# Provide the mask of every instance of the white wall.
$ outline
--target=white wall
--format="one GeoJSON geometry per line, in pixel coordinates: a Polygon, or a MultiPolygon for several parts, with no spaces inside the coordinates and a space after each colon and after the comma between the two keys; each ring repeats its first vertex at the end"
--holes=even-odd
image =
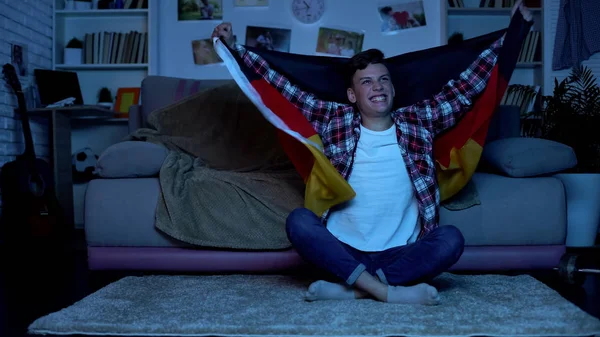
{"type": "MultiPolygon", "coordinates": [[[[21,87],[28,87],[33,78],[32,73],[34,68],[52,68],[52,0],[13,0],[0,2],[0,64],[10,63],[10,44],[14,42],[27,47],[28,76],[20,78],[21,87]]],[[[3,76],[0,80],[0,166],[15,159],[15,156],[23,152],[24,146],[20,119],[15,119],[14,110],[17,105],[17,100],[11,89],[5,82],[3,76]]],[[[32,127],[35,149],[38,156],[47,158],[49,154],[49,142],[47,122],[37,121],[32,121],[32,127]]]]}
{"type": "MultiPolygon", "coordinates": [[[[291,29],[292,33],[290,53],[315,54],[316,41],[319,27],[344,28],[351,30],[362,30],[366,33],[362,49],[376,48],[381,49],[388,57],[412,51],[424,49],[445,44],[446,38],[446,28],[445,15],[441,16],[441,11],[445,9],[445,0],[425,0],[424,4],[427,26],[403,31],[395,35],[383,35],[380,31],[381,22],[377,9],[378,2],[373,0],[326,0],[327,11],[320,22],[310,25],[301,24],[291,16],[291,0],[270,0],[269,8],[233,8],[233,0],[223,0],[224,14],[223,21],[232,22],[239,42],[244,44],[246,25],[252,25],[291,29]]],[[[191,40],[208,38],[219,21],[177,21],[177,1],[161,1],[159,5],[159,36],[158,41],[159,55],[158,75],[200,79],[215,78],[229,78],[229,72],[221,65],[196,66],[193,62],[191,46],[191,40]]]]}

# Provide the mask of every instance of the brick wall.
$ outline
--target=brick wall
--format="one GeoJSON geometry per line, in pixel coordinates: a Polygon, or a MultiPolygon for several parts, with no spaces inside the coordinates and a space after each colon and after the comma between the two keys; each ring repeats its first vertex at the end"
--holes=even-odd
{"type": "MultiPolygon", "coordinates": [[[[0,0],[0,65],[11,62],[11,44],[15,43],[26,47],[27,75],[20,78],[21,85],[24,89],[29,86],[33,78],[33,68],[52,68],[52,26],[53,0],[0,0]]],[[[3,76],[0,77],[0,166],[7,162],[14,160],[15,156],[23,152],[24,144],[20,118],[15,119],[14,109],[17,105],[17,100],[11,89],[5,82],[3,76]]],[[[35,149],[38,156],[47,159],[49,154],[49,142],[47,121],[35,119],[31,121],[35,149]]]]}

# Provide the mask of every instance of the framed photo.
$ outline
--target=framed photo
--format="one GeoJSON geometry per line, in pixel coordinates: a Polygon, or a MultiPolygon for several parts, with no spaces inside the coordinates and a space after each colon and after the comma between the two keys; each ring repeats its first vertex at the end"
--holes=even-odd
{"type": "Polygon", "coordinates": [[[199,65],[204,65],[220,63],[223,62],[214,49],[212,41],[210,38],[206,39],[192,40],[192,50],[193,54],[194,64],[199,65]]]}
{"type": "Polygon", "coordinates": [[[344,57],[351,57],[363,50],[362,49],[364,38],[364,33],[339,29],[321,27],[319,30],[316,48],[316,52],[320,54],[332,55],[344,57]]]}
{"type": "Polygon", "coordinates": [[[119,88],[117,92],[116,102],[114,108],[115,112],[115,117],[127,118],[130,107],[139,103],[140,94],[141,88],[137,87],[131,87],[129,88],[119,88]]]}
{"type": "Polygon", "coordinates": [[[246,32],[246,39],[245,44],[248,46],[264,49],[285,52],[290,52],[291,29],[273,28],[268,27],[248,26],[246,32]]]}
{"type": "Polygon", "coordinates": [[[222,20],[223,14],[222,0],[178,0],[178,21],[201,20],[222,20]]]}
{"type": "Polygon", "coordinates": [[[267,7],[269,4],[269,0],[234,0],[234,7],[267,7]]]}
{"type": "Polygon", "coordinates": [[[379,14],[382,21],[381,30],[382,33],[391,33],[407,29],[424,26],[426,25],[426,18],[422,0],[410,0],[406,2],[380,5],[378,8],[379,14]]]}
{"type": "Polygon", "coordinates": [[[15,70],[18,76],[26,76],[28,72],[27,57],[27,49],[23,45],[12,43],[10,52],[11,58],[11,63],[15,68],[15,70]]]}

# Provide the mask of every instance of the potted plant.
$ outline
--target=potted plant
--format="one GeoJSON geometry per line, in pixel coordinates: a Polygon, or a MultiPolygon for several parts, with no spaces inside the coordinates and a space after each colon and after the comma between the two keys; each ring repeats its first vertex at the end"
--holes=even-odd
{"type": "Polygon", "coordinates": [[[447,44],[450,45],[455,44],[459,44],[463,42],[464,41],[464,37],[463,33],[459,32],[455,32],[451,34],[451,35],[448,39],[447,44]]]}
{"type": "Polygon", "coordinates": [[[512,89],[526,95],[532,95],[537,96],[540,106],[538,111],[531,112],[529,117],[537,118],[539,122],[535,134],[542,138],[552,140],[570,146],[575,152],[578,163],[576,167],[571,170],[556,175],[565,185],[568,213],[568,225],[567,246],[593,246],[597,234],[600,221],[600,138],[597,133],[600,126],[600,88],[592,71],[588,67],[582,65],[573,67],[568,77],[559,82],[556,78],[552,95],[539,96],[528,86],[517,86],[512,89]]]}
{"type": "Polygon", "coordinates": [[[111,91],[106,87],[102,87],[104,88],[101,88],[98,94],[98,105],[101,106],[111,109],[113,108],[113,97],[111,91]]]}
{"type": "Polygon", "coordinates": [[[83,59],[83,42],[76,38],[72,38],[68,43],[64,50],[64,64],[81,64],[83,59]]]}

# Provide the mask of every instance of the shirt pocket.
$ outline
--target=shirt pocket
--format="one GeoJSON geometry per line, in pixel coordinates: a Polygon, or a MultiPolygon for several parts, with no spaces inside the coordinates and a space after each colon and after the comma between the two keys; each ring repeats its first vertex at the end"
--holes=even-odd
{"type": "Polygon", "coordinates": [[[430,132],[423,128],[418,128],[409,135],[407,140],[409,153],[420,175],[429,176],[433,176],[434,171],[433,152],[433,139],[430,132]]]}

